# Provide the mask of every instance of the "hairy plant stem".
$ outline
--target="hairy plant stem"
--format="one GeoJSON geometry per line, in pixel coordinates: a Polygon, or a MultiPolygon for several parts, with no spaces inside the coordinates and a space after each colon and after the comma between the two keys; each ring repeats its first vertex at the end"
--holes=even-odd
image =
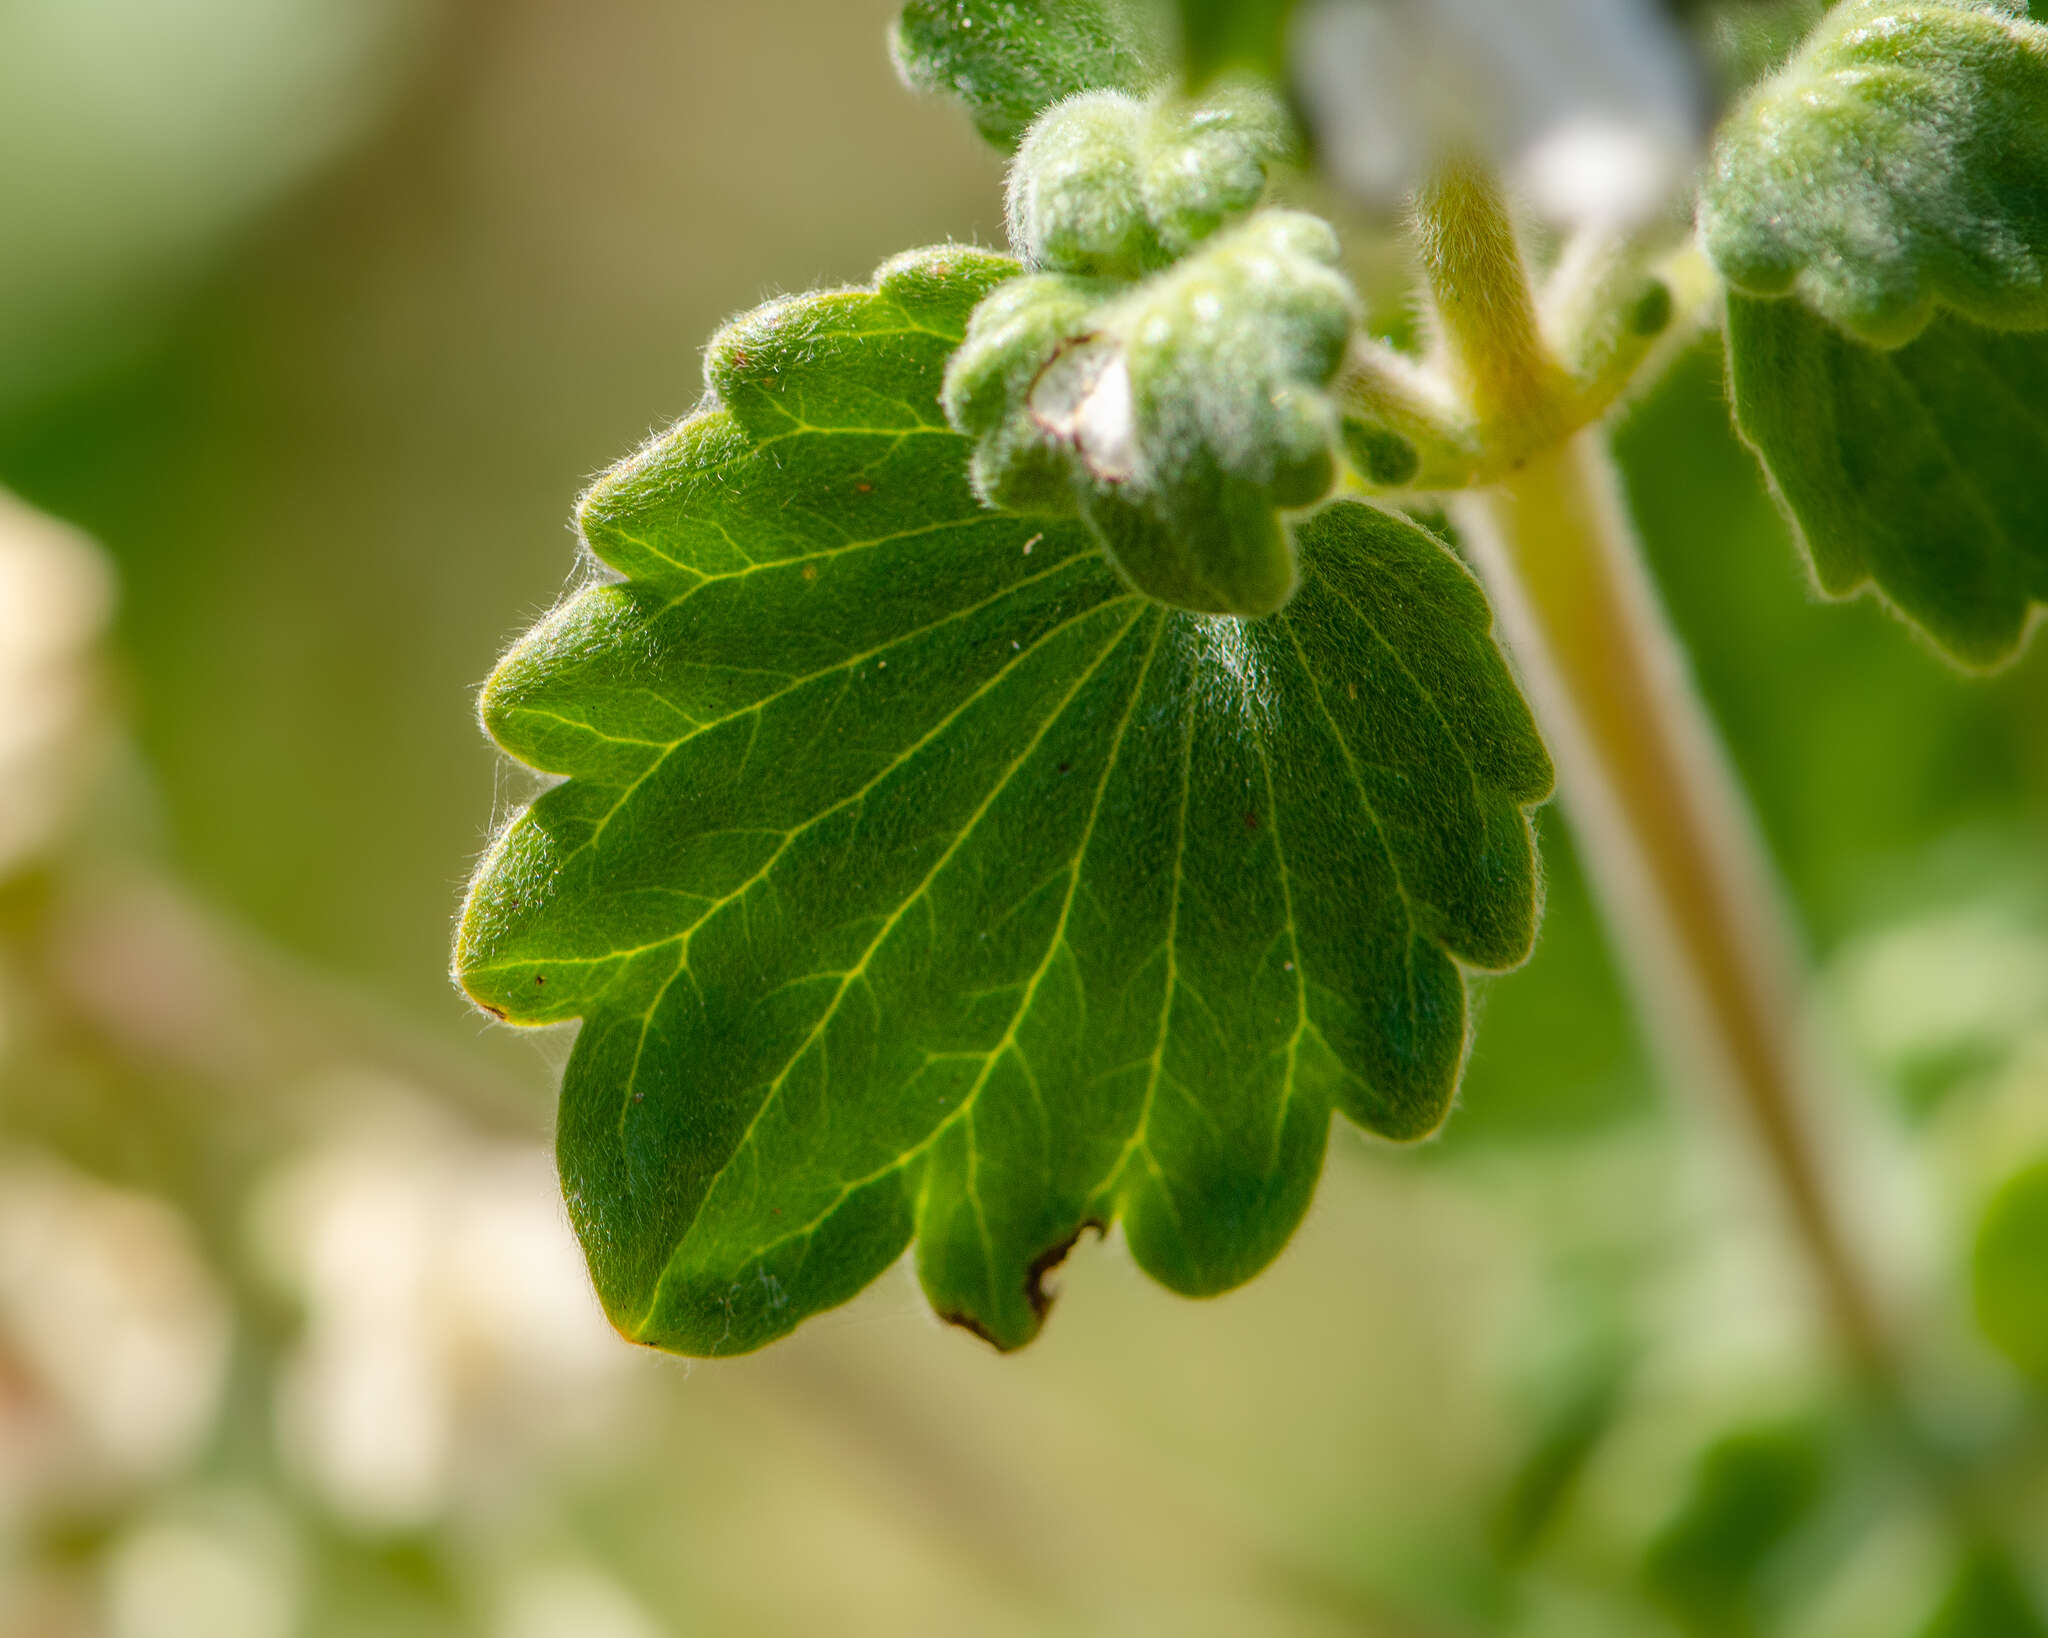
{"type": "Polygon", "coordinates": [[[1818,1109],[1798,1032],[1803,975],[1781,902],[1730,769],[1687,677],[1679,647],[1650,586],[1599,431],[1588,430],[1526,465],[1513,479],[1458,502],[1456,517],[1488,588],[1559,772],[1561,798],[1578,835],[1604,916],[1664,1060],[1675,1077],[1723,1093],[1742,1114],[1810,1263],[1848,1359],[1873,1387],[1887,1385],[1894,1373],[1881,1308],[1851,1247],[1817,1128],[1818,1109]]]}
{"type": "MultiPolygon", "coordinates": [[[[1846,1228],[1798,1028],[1803,975],[1785,909],[1734,777],[1687,675],[1679,646],[1656,598],[1598,427],[1563,437],[1491,487],[1458,498],[1453,512],[1488,587],[1559,772],[1562,801],[1581,840],[1597,895],[1656,1042],[1675,1077],[1726,1093],[1718,1102],[1739,1111],[1809,1263],[1848,1362],[1867,1387],[1892,1404],[1902,1399],[1900,1374],[1881,1308],[1846,1228]]],[[[1541,422],[1560,370],[1541,342],[1534,299],[1504,202],[1488,177],[1459,167],[1421,197],[1419,236],[1446,365],[1472,399],[1480,424],[1541,422]]]]}

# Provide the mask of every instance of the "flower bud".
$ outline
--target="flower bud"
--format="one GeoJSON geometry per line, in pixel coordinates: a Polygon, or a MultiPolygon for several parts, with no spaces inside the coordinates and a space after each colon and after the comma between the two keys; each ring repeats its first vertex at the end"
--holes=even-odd
{"type": "Polygon", "coordinates": [[[1295,588],[1295,555],[1279,511],[1316,504],[1333,482],[1336,418],[1327,396],[1356,318],[1355,297],[1337,267],[1336,237],[1324,223],[1298,212],[1268,211],[1209,241],[1202,250],[1142,283],[1123,288],[1061,275],[1039,275],[1003,285],[979,307],[948,372],[944,402],[953,425],[977,439],[972,475],[990,504],[1029,510],[1082,512],[1129,583],[1160,602],[1200,612],[1258,616],[1283,607],[1295,588]]]}
{"type": "Polygon", "coordinates": [[[1026,136],[1011,170],[1007,210],[1013,247],[1029,265],[1051,271],[1134,278],[1169,264],[1260,201],[1269,166],[1289,151],[1288,116],[1268,93],[1248,86],[1221,85],[1193,101],[1169,92],[1144,101],[1114,90],[1075,96],[1047,111],[1026,136]]]}

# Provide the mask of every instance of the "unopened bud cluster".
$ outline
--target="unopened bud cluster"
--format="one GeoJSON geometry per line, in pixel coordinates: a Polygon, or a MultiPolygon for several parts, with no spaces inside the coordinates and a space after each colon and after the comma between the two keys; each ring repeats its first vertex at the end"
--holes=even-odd
{"type": "Polygon", "coordinates": [[[1315,505],[1333,484],[1337,419],[1328,397],[1357,316],[1329,226],[1295,210],[1259,209],[1269,166],[1287,152],[1287,117],[1264,93],[1225,86],[1201,101],[1097,91],[1049,109],[1020,146],[1009,192],[1012,241],[1031,272],[1000,287],[981,304],[948,371],[944,401],[953,425],[976,439],[972,476],[984,501],[1008,509],[1084,516],[1128,582],[1144,594],[1190,611],[1258,616],[1279,610],[1295,590],[1295,556],[1281,510],[1315,505]]]}

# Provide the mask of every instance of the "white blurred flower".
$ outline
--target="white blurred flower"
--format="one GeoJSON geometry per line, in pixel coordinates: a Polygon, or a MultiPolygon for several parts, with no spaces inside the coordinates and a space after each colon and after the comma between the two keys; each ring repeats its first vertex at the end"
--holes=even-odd
{"type": "Polygon", "coordinates": [[[191,1499],[171,1513],[142,1520],[115,1541],[105,1561],[103,1590],[106,1638],[289,1638],[296,1626],[301,1596],[298,1557],[273,1505],[259,1497],[228,1493],[191,1499]]]}
{"type": "Polygon", "coordinates": [[[352,1125],[286,1169],[261,1192],[253,1234],[277,1274],[305,1302],[306,1328],[279,1387],[284,1448],[336,1510],[369,1527],[426,1524],[468,1494],[489,1500],[498,1480],[605,1426],[618,1401],[614,1389],[641,1361],[604,1323],[563,1211],[552,1159],[543,1145],[479,1138],[382,1083],[336,1087],[338,1106],[358,1110],[352,1125]]]}
{"type": "Polygon", "coordinates": [[[585,1566],[564,1564],[535,1567],[509,1577],[496,1630],[498,1638],[644,1638],[662,1638],[663,1629],[618,1581],[585,1566]]]}
{"type": "Polygon", "coordinates": [[[114,576],[98,548],[82,535],[0,492],[0,878],[54,840],[103,761],[113,736],[96,649],[114,609],[114,576]]]}
{"type": "Polygon", "coordinates": [[[38,1486],[71,1482],[138,1483],[170,1474],[191,1457],[212,1424],[223,1388],[230,1336],[230,1312],[182,1217],[157,1199],[93,1181],[48,1158],[19,1153],[0,1156],[0,1371],[10,1366],[17,1380],[0,1385],[0,1505],[21,1505],[38,1486]]]}
{"type": "Polygon", "coordinates": [[[1341,186],[1380,206],[1392,206],[1443,152],[1476,151],[1496,164],[1543,215],[1570,225],[1634,225],[1668,208],[1695,164],[1706,121],[1702,89],[1684,40],[1651,0],[1309,0],[1291,35],[1295,77],[1328,168],[1341,186]]]}

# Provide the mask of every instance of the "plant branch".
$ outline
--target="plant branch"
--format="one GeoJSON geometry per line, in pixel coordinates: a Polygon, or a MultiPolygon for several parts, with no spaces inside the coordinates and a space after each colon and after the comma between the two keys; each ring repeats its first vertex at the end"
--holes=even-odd
{"type": "Polygon", "coordinates": [[[1437,322],[1438,362],[1477,422],[1498,443],[1520,443],[1526,437],[1548,442],[1541,434],[1557,422],[1572,396],[1565,374],[1545,344],[1535,296],[1520,254],[1508,205],[1492,175],[1474,164],[1456,163],[1444,168],[1418,196],[1416,227],[1421,266],[1437,322]]]}
{"type": "MultiPolygon", "coordinates": [[[[1453,511],[1492,594],[1559,772],[1564,803],[1582,837],[1597,893],[1656,1039],[1676,1076],[1723,1089],[1744,1120],[1813,1270],[1845,1353],[1862,1378],[1895,1399],[1898,1373],[1880,1305],[1853,1250],[1825,1153],[1798,1029],[1803,972],[1785,910],[1735,780],[1688,678],[1677,641],[1659,607],[1599,432],[1574,413],[1583,388],[1542,322],[1582,335],[1646,333],[1663,327],[1591,310],[1647,283],[1612,246],[1591,246],[1554,286],[1549,315],[1540,314],[1503,194],[1482,170],[1453,164],[1418,199],[1418,244],[1448,377],[1465,398],[1487,446],[1522,451],[1491,487],[1461,496],[1453,511]]],[[[1642,351],[1612,339],[1598,353],[1642,351]]]]}
{"type": "Polygon", "coordinates": [[[1416,200],[1416,247],[1433,319],[1430,358],[1421,363],[1369,338],[1356,337],[1333,393],[1346,416],[1404,439],[1416,452],[1415,472],[1397,487],[1425,490],[1467,489],[1499,481],[1604,417],[1652,357],[1683,337],[1714,286],[1701,257],[1689,247],[1656,256],[1652,233],[1586,230],[1569,243],[1538,296],[1522,260],[1507,200],[1489,174],[1470,164],[1453,164],[1438,175],[1416,200]]]}
{"type": "Polygon", "coordinates": [[[1508,482],[1460,501],[1455,514],[1489,588],[1560,772],[1561,794],[1584,848],[1603,910],[1669,1065],[1679,1076],[1723,1090],[1742,1113],[1818,1282],[1844,1351],[1861,1376],[1889,1394],[1896,1372],[1881,1307],[1851,1246],[1818,1130],[1810,1072],[1797,1037],[1803,974],[1781,901],[1732,774],[1688,678],[1678,644],[1654,596],[1598,430],[1589,430],[1530,462],[1508,482]]]}

